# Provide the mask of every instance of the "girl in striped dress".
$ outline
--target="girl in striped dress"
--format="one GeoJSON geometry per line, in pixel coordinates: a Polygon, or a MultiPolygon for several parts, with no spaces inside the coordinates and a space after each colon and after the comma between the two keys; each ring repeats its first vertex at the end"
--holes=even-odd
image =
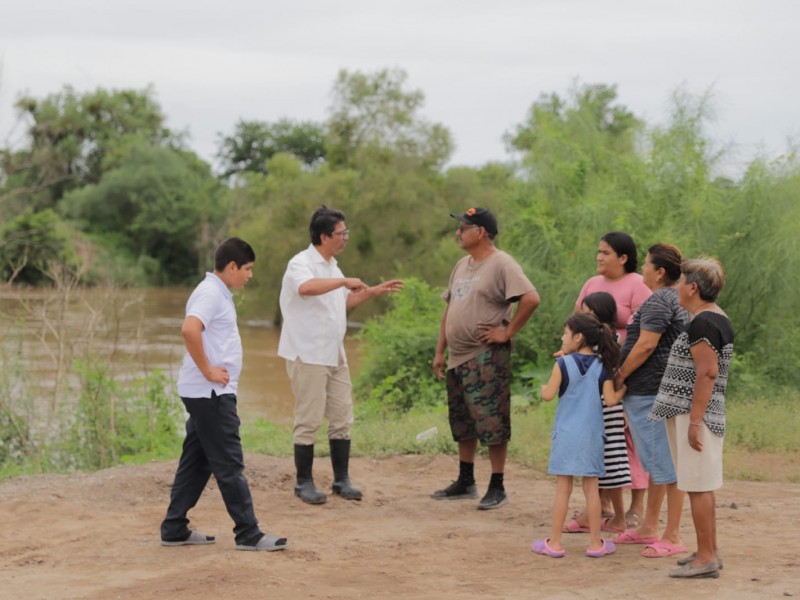
{"type": "MultiPolygon", "coordinates": [[[[623,405],[619,404],[608,406],[604,404],[603,410],[605,443],[604,450],[605,475],[599,478],[599,486],[601,501],[605,498],[613,506],[614,514],[601,520],[601,530],[618,534],[626,529],[625,513],[622,489],[631,485],[631,478],[624,430],[625,424],[623,405]]],[[[615,298],[607,292],[594,292],[584,297],[581,304],[581,312],[593,314],[602,323],[607,324],[614,332],[617,320],[617,308],[615,298]]],[[[587,515],[582,512],[565,525],[564,533],[581,533],[589,531],[587,515]]]]}

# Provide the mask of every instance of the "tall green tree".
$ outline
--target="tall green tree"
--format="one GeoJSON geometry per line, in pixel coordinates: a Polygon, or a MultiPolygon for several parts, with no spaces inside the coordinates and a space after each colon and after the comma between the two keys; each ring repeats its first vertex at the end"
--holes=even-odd
{"type": "Polygon", "coordinates": [[[30,96],[21,97],[15,104],[20,119],[26,126],[26,140],[21,148],[7,148],[0,150],[0,170],[4,182],[0,192],[0,209],[8,213],[18,213],[28,209],[37,210],[55,206],[68,191],[100,181],[105,156],[125,144],[126,137],[133,136],[158,144],[175,138],[164,126],[164,117],[151,89],[110,91],[102,89],[84,93],[77,92],[70,86],[65,86],[63,90],[40,99],[30,96]]]}
{"type": "MultiPolygon", "coordinates": [[[[726,270],[726,284],[720,302],[732,318],[737,336],[737,348],[751,353],[749,359],[743,361],[740,367],[763,371],[774,381],[795,386],[800,385],[800,374],[789,357],[800,351],[800,314],[798,310],[797,291],[800,287],[800,253],[797,242],[800,237],[800,161],[794,152],[777,159],[758,159],[751,164],[737,189],[728,196],[723,220],[717,224],[719,230],[714,248],[704,247],[705,253],[719,256],[726,270]]],[[[699,218],[705,221],[713,215],[705,214],[699,218]]]]}
{"type": "Polygon", "coordinates": [[[709,94],[697,96],[679,90],[673,95],[670,115],[664,126],[647,128],[617,102],[613,88],[592,86],[575,88],[564,100],[555,94],[544,97],[532,107],[528,119],[506,138],[520,154],[520,182],[513,185],[501,211],[509,225],[504,238],[511,251],[520,258],[544,299],[535,317],[540,327],[525,328],[521,333],[522,356],[529,347],[540,353],[557,348],[561,322],[573,309],[581,284],[594,273],[598,237],[613,229],[627,230],[637,242],[641,261],[651,243],[663,242],[676,244],[687,258],[708,254],[720,258],[727,273],[727,284],[720,301],[733,320],[737,333],[737,353],[747,363],[769,371],[784,381],[799,381],[780,362],[763,360],[778,347],[799,348],[795,339],[800,328],[796,309],[787,309],[800,282],[800,256],[792,246],[800,231],[800,191],[797,159],[792,155],[774,163],[757,159],[739,182],[716,176],[724,157],[706,131],[712,110],[709,94]]]}
{"type": "Polygon", "coordinates": [[[327,158],[334,167],[359,165],[365,160],[398,161],[414,168],[441,168],[451,155],[453,144],[449,131],[442,125],[428,122],[418,114],[424,103],[423,91],[407,89],[407,73],[400,69],[384,69],[373,73],[340,71],[333,87],[333,100],[327,125],[327,158]]]}
{"type": "MultiPolygon", "coordinates": [[[[385,278],[415,276],[436,285],[444,285],[455,261],[462,255],[455,238],[455,221],[448,216],[450,212],[466,209],[467,203],[490,205],[499,204],[501,192],[482,180],[481,174],[468,169],[460,169],[433,177],[427,170],[403,171],[375,163],[362,165],[357,169],[332,169],[327,165],[314,172],[306,171],[297,159],[285,154],[277,154],[268,162],[269,176],[254,174],[248,177],[248,184],[228,190],[229,224],[231,231],[252,242],[257,254],[254,284],[262,310],[277,319],[277,303],[282,274],[290,257],[310,244],[308,225],[312,212],[323,203],[345,211],[350,232],[349,245],[338,259],[345,273],[375,284],[385,278]]],[[[370,313],[360,308],[358,319],[370,313]]]]}
{"type": "Polygon", "coordinates": [[[597,239],[612,229],[630,229],[635,219],[634,208],[639,200],[644,172],[644,163],[637,151],[637,144],[644,125],[627,108],[618,102],[616,87],[599,84],[576,84],[564,96],[554,93],[543,95],[533,104],[525,120],[506,136],[506,141],[519,158],[519,178],[507,186],[508,194],[500,212],[501,222],[506,223],[499,238],[523,264],[532,280],[542,294],[543,301],[536,314],[536,320],[545,326],[523,328],[519,357],[536,360],[539,352],[549,356],[549,349],[558,344],[559,326],[570,312],[583,282],[594,273],[597,239]]]}
{"type": "MultiPolygon", "coordinates": [[[[309,244],[308,223],[313,210],[324,204],[344,210],[351,232],[348,248],[339,259],[345,272],[374,283],[386,278],[413,274],[435,283],[443,283],[459,251],[454,242],[450,197],[457,190],[477,199],[491,195],[478,177],[472,177],[465,171],[443,174],[440,169],[451,150],[450,134],[442,125],[430,124],[418,115],[423,99],[422,92],[407,89],[405,72],[384,70],[370,74],[340,72],[334,86],[334,101],[327,124],[326,159],[320,167],[310,172],[298,159],[279,152],[266,162],[267,177],[260,173],[249,173],[245,184],[236,184],[229,192],[230,228],[254,243],[258,257],[269,256],[269,260],[256,260],[255,272],[260,302],[277,316],[277,300],[281,276],[289,258],[309,244]]],[[[462,198],[455,205],[463,209],[462,198]]],[[[381,308],[380,301],[369,308],[381,308]]],[[[363,316],[367,308],[358,310],[363,316]]]]}
{"type": "Polygon", "coordinates": [[[140,264],[150,283],[163,284],[193,281],[210,263],[210,254],[222,233],[224,188],[211,173],[209,166],[191,152],[153,145],[146,141],[134,139],[113,156],[107,157],[104,174],[99,183],[85,186],[68,194],[63,200],[61,209],[67,217],[74,220],[100,244],[125,253],[140,264]]]}
{"type": "Polygon", "coordinates": [[[288,119],[282,119],[272,123],[268,122],[239,120],[232,134],[221,138],[217,155],[221,163],[222,172],[221,176],[226,179],[241,173],[267,173],[267,161],[280,152],[294,154],[308,169],[317,166],[325,159],[325,133],[322,125],[311,121],[302,121],[298,122],[288,119]]]}

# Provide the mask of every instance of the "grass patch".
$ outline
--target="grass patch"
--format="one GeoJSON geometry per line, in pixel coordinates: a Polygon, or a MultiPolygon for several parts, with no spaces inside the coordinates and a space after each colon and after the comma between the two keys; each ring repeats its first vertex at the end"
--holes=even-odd
{"type": "Polygon", "coordinates": [[[724,474],[726,478],[735,480],[758,481],[769,481],[789,483],[800,483],[800,451],[786,452],[780,452],[752,451],[726,445],[724,459],[724,474]]]}
{"type": "MultiPolygon", "coordinates": [[[[800,449],[797,441],[800,437],[800,392],[790,390],[765,398],[734,398],[727,403],[727,428],[725,446],[725,478],[741,480],[800,483],[800,449]]],[[[450,433],[446,406],[413,408],[406,413],[365,411],[358,416],[352,432],[354,456],[382,457],[401,454],[458,454],[450,433]],[[436,434],[418,442],[417,435],[436,427],[436,434]]],[[[507,459],[532,468],[545,478],[550,448],[551,431],[557,403],[534,403],[516,395],[512,400],[512,438],[507,459]]],[[[292,426],[280,426],[262,419],[244,422],[241,429],[244,451],[288,458],[293,455],[292,426]]],[[[119,463],[140,464],[155,460],[173,460],[179,456],[182,436],[173,434],[172,443],[151,446],[148,451],[121,455],[119,463]]],[[[27,461],[0,463],[0,479],[43,472],[42,465],[27,461]]],[[[318,433],[317,456],[329,456],[324,427],[318,433]]],[[[487,458],[486,447],[479,447],[479,455],[487,458]]],[[[44,471],[64,471],[51,468],[44,471]]]]}
{"type": "MultiPolygon", "coordinates": [[[[730,479],[800,483],[800,453],[797,442],[800,437],[800,394],[791,390],[772,398],[732,399],[727,406],[727,429],[725,447],[725,477],[730,479]]],[[[457,447],[450,434],[446,406],[415,408],[405,413],[367,411],[359,415],[353,428],[353,455],[379,457],[402,454],[457,454],[457,447]],[[437,433],[424,441],[417,441],[417,435],[434,427],[437,433]]],[[[512,439],[509,445],[509,460],[531,467],[545,477],[549,457],[551,433],[557,403],[531,403],[522,397],[513,397],[512,402],[512,439]]],[[[293,451],[291,428],[278,426],[260,419],[242,427],[242,439],[246,451],[276,456],[291,456],[293,451]]],[[[317,456],[328,456],[328,448],[322,428],[318,435],[317,456]]],[[[486,449],[479,446],[479,455],[487,457],[486,449]]]]}
{"type": "Polygon", "coordinates": [[[280,426],[259,418],[252,422],[243,423],[240,429],[242,444],[245,451],[280,457],[293,456],[293,448],[292,431],[290,427],[280,426]]]}
{"type": "Polygon", "coordinates": [[[352,433],[353,453],[376,457],[400,454],[416,454],[431,455],[443,453],[448,454],[457,454],[457,448],[451,437],[445,406],[414,409],[405,414],[384,413],[379,415],[363,416],[356,421],[352,433]],[[435,427],[437,432],[426,439],[417,441],[417,435],[427,431],[435,427]]]}
{"type": "Polygon", "coordinates": [[[766,398],[758,398],[752,399],[736,398],[726,403],[726,445],[751,451],[784,452],[797,451],[800,438],[800,392],[793,390],[776,390],[776,395],[766,398]]]}

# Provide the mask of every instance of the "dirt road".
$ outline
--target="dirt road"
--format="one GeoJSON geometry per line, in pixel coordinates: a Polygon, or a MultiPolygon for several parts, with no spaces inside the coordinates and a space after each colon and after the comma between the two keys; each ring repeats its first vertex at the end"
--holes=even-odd
{"type": "MultiPolygon", "coordinates": [[[[440,600],[471,598],[532,598],[673,599],[678,597],[760,599],[800,595],[800,485],[729,481],[718,493],[718,530],[726,565],[719,579],[683,581],[666,577],[675,560],[641,558],[639,546],[620,546],[616,555],[600,559],[585,558],[586,534],[567,536],[567,557],[557,560],[531,554],[530,541],[547,534],[554,481],[512,463],[505,474],[510,503],[495,511],[476,511],[474,501],[433,501],[428,493],[449,482],[457,470],[457,459],[447,456],[405,456],[374,460],[356,457],[350,466],[354,481],[366,492],[361,503],[331,497],[325,506],[306,506],[292,495],[293,465],[291,459],[248,455],[246,460],[258,516],[269,531],[289,537],[289,550],[275,553],[235,552],[230,523],[216,486],[209,487],[191,516],[193,527],[218,537],[214,546],[165,548],[159,544],[158,527],[165,509],[175,462],[115,468],[90,474],[23,477],[0,483],[0,599],[70,599],[325,598],[434,598],[440,600]]],[[[327,459],[318,459],[314,471],[319,487],[331,485],[327,459]]],[[[686,503],[682,530],[690,550],[695,539],[686,503]]],[[[484,459],[476,468],[480,488],[485,488],[489,469],[484,459]]],[[[583,502],[577,485],[572,501],[576,509],[583,502]]]]}

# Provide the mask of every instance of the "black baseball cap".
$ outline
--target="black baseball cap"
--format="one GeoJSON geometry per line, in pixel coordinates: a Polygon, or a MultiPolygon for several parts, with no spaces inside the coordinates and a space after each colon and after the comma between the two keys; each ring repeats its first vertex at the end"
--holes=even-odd
{"type": "Polygon", "coordinates": [[[481,207],[468,208],[463,215],[459,215],[451,213],[450,216],[462,222],[479,226],[484,228],[490,234],[495,236],[498,232],[498,227],[496,218],[489,209],[481,207]]]}

